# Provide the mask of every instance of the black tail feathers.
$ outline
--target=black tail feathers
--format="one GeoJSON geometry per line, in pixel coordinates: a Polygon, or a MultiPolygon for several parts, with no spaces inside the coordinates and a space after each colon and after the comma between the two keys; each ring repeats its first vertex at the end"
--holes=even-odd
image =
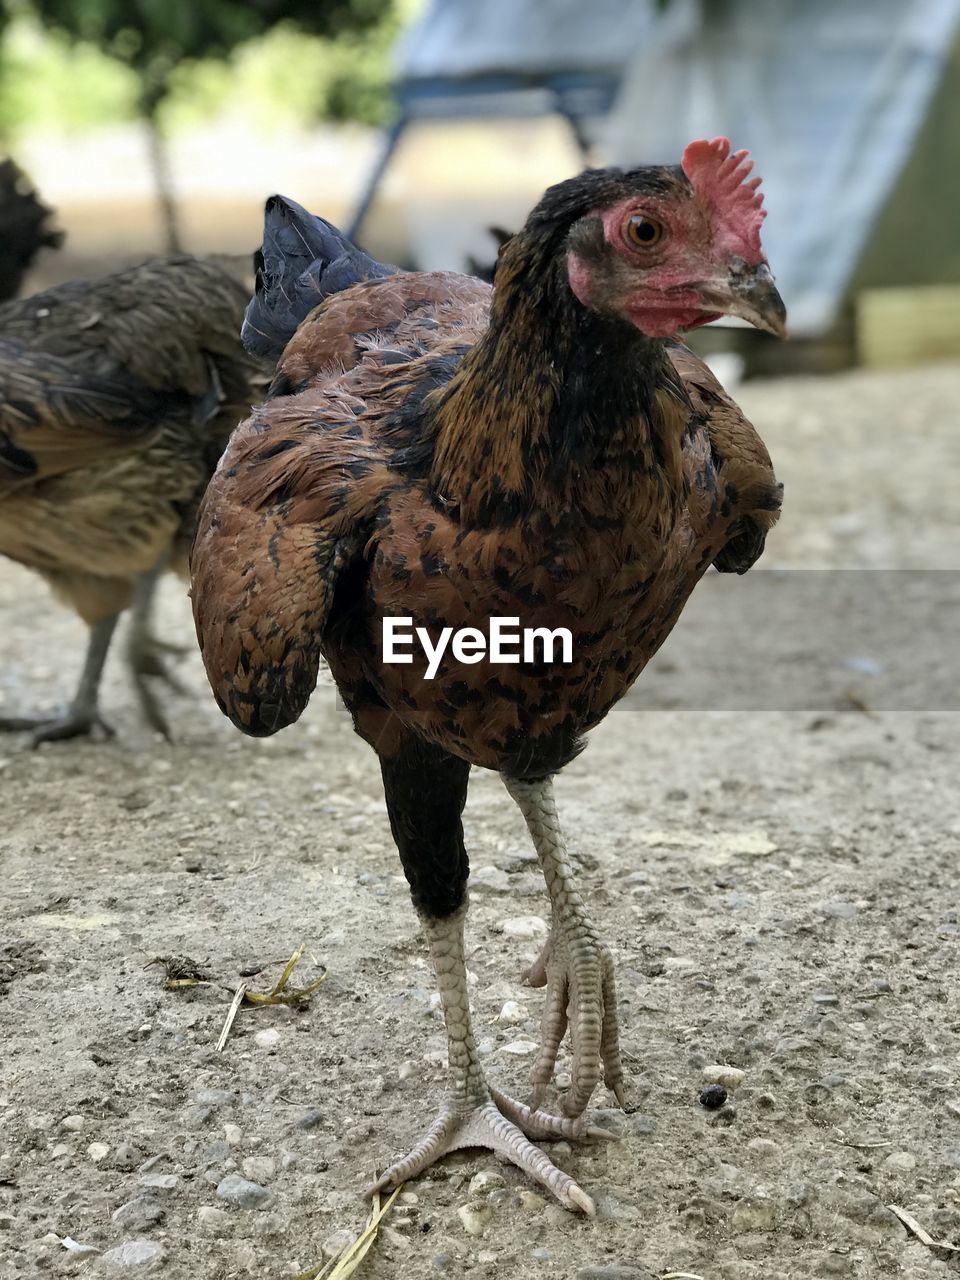
{"type": "Polygon", "coordinates": [[[397,267],[380,263],[351,242],[336,227],[286,197],[274,195],[265,202],[263,246],[253,254],[256,277],[255,293],[247,307],[241,333],[243,346],[250,352],[277,360],[302,321],[326,297],[362,281],[380,278],[396,273],[397,267]]]}

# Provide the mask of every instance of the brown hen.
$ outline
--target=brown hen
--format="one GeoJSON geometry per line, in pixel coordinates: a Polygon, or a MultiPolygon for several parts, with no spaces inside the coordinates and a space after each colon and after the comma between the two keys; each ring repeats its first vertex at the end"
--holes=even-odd
{"type": "Polygon", "coordinates": [[[675,339],[676,332],[728,312],[782,334],[785,314],[759,246],[760,200],[745,156],[719,141],[690,144],[680,168],[590,171],[552,188],[500,254],[494,290],[473,279],[445,273],[394,275],[337,292],[306,316],[326,290],[334,229],[279,198],[268,206],[258,289],[246,322],[260,349],[285,347],[268,401],[234,434],[204,500],[192,560],[195,618],[208,675],[220,707],[247,734],[272,734],[301,715],[325,656],[359,733],[378,751],[392,830],[430,946],[447,1025],[452,1093],[431,1130],[377,1185],[383,1187],[413,1177],[446,1151],[470,1145],[494,1147],[552,1190],[566,1206],[592,1212],[592,1199],[533,1144],[538,1139],[606,1136],[582,1115],[600,1078],[623,1101],[612,957],[588,917],[563,843],[550,778],[580,751],[583,737],[625,693],[669,633],[695,583],[711,565],[743,572],[754,562],[779,511],[781,493],[762,442],[703,364],[675,339]],[[497,770],[523,813],[544,871],[554,919],[549,942],[526,978],[548,990],[530,1107],[493,1089],[480,1066],[470,1022],[463,945],[468,863],[460,823],[471,765],[497,770]],[[385,660],[384,623],[409,618],[435,650],[446,629],[486,628],[492,616],[572,637],[569,654],[538,648],[512,664],[448,646],[429,679],[427,657],[414,646],[400,663],[385,660]],[[566,1027],[572,1039],[572,1081],[555,1116],[540,1110],[566,1027]],[[317,257],[312,270],[285,261],[281,240],[317,257]]]}
{"type": "Polygon", "coordinates": [[[229,434],[268,382],[267,364],[243,350],[238,336],[247,294],[239,273],[226,262],[183,257],[155,260],[97,280],[72,282],[0,307],[0,553],[38,572],[92,629],[84,669],[74,700],[62,714],[0,716],[0,730],[31,730],[35,741],[76,736],[99,726],[110,732],[98,709],[98,687],[118,615],[135,602],[128,654],[144,713],[153,726],[166,734],[166,722],[149,676],[170,678],[148,624],[153,581],[166,566],[184,573],[198,502],[229,434]]]}

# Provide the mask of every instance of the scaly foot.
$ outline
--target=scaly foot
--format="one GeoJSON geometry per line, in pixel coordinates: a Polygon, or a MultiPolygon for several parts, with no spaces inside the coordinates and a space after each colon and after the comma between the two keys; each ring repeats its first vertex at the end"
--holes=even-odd
{"type": "Polygon", "coordinates": [[[63,740],[89,735],[99,729],[107,738],[116,735],[113,727],[94,709],[70,707],[59,714],[38,715],[15,717],[0,717],[0,732],[29,732],[31,746],[35,747],[44,742],[63,740]]]}
{"type": "Polygon", "coordinates": [[[621,1108],[625,1106],[613,959],[608,947],[599,940],[592,926],[583,919],[570,926],[557,925],[538,959],[524,972],[523,979],[528,985],[547,988],[547,999],[541,1023],[541,1046],[531,1074],[534,1110],[541,1105],[554,1071],[559,1047],[569,1024],[573,1059],[571,1087],[561,1097],[561,1108],[566,1116],[579,1116],[584,1111],[602,1074],[605,1084],[614,1094],[621,1108]]]}
{"type": "Polygon", "coordinates": [[[425,1137],[406,1156],[385,1171],[369,1192],[384,1190],[417,1176],[445,1154],[462,1148],[485,1147],[498,1152],[553,1193],[565,1208],[582,1211],[589,1216],[596,1214],[593,1201],[572,1178],[554,1165],[545,1153],[528,1140],[586,1139],[613,1139],[614,1135],[605,1129],[587,1124],[582,1118],[572,1119],[535,1111],[495,1089],[490,1089],[488,1098],[477,1100],[472,1106],[455,1100],[446,1103],[425,1137]]]}
{"type": "Polygon", "coordinates": [[[135,688],[142,712],[149,725],[167,740],[172,740],[167,718],[161,708],[161,701],[150,681],[155,680],[161,681],[176,693],[183,695],[188,691],[170,670],[162,655],[184,656],[190,651],[186,648],[166,643],[149,634],[135,630],[131,634],[128,644],[127,654],[135,688]]]}

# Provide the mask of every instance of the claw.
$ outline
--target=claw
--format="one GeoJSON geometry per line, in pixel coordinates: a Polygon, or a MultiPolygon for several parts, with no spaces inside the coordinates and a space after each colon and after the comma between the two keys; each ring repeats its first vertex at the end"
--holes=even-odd
{"type": "Polygon", "coordinates": [[[573,1202],[576,1208],[580,1210],[587,1216],[592,1218],[596,1216],[596,1208],[592,1199],[574,1183],[568,1192],[569,1197],[573,1202]]]}
{"type": "MultiPolygon", "coordinates": [[[[143,716],[151,728],[168,742],[173,742],[171,731],[167,720],[160,708],[159,700],[143,674],[134,672],[134,686],[143,716]]],[[[176,684],[171,685],[178,691],[182,691],[176,684]]]]}
{"type": "Polygon", "coordinates": [[[150,680],[160,680],[177,695],[186,696],[189,690],[171,671],[161,655],[166,654],[181,658],[188,653],[189,649],[159,640],[151,634],[136,630],[131,634],[128,644],[127,654],[136,692],[143,716],[153,730],[161,735],[168,742],[172,741],[172,735],[158,696],[150,684],[150,680]]]}
{"type": "Polygon", "coordinates": [[[548,980],[547,967],[551,949],[551,943],[548,939],[537,959],[521,974],[521,980],[524,985],[536,988],[545,986],[548,980]]]}
{"type": "Polygon", "coordinates": [[[551,900],[553,925],[549,941],[524,975],[526,984],[548,988],[541,1026],[541,1047],[532,1072],[533,1106],[538,1109],[555,1068],[559,1047],[569,1025],[573,1061],[571,1086],[561,1099],[561,1108],[568,1118],[582,1115],[601,1076],[620,1101],[623,1075],[619,1052],[615,981],[612,956],[588,919],[561,832],[550,777],[525,781],[505,775],[503,781],[523,814],[535,846],[551,900]]]}
{"type": "Polygon", "coordinates": [[[581,1116],[601,1076],[623,1106],[622,1071],[619,1054],[614,973],[611,954],[585,923],[572,934],[556,924],[551,941],[528,972],[537,980],[544,971],[547,998],[541,1023],[541,1046],[531,1074],[533,1110],[540,1108],[555,1068],[559,1047],[569,1026],[573,1056],[572,1084],[560,1103],[565,1116],[581,1116]]]}
{"type": "Polygon", "coordinates": [[[382,1191],[417,1176],[445,1154],[462,1148],[485,1147],[498,1152],[552,1193],[564,1207],[595,1216],[595,1204],[570,1176],[555,1166],[541,1149],[529,1141],[530,1137],[543,1140],[592,1136],[596,1126],[589,1126],[582,1120],[531,1112],[529,1108],[497,1090],[490,1090],[490,1097],[465,1110],[457,1103],[449,1102],[424,1137],[407,1156],[386,1170],[367,1193],[382,1191]]]}
{"type": "Polygon", "coordinates": [[[590,1125],[585,1130],[586,1136],[593,1140],[618,1142],[622,1140],[619,1135],[601,1126],[590,1125]]]}
{"type": "Polygon", "coordinates": [[[46,742],[58,741],[90,735],[98,728],[107,738],[115,737],[115,730],[98,712],[68,708],[60,714],[12,717],[0,717],[0,732],[30,732],[30,747],[35,748],[46,742]]]}

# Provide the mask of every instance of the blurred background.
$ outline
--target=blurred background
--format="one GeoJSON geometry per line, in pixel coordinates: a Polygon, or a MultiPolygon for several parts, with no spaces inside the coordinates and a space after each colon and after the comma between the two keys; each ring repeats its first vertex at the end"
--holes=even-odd
{"type": "Polygon", "coordinates": [[[7,297],[174,248],[247,254],[258,242],[263,198],[281,190],[343,226],[380,258],[422,268],[491,267],[497,246],[489,227],[514,229],[546,186],[587,164],[676,162],[686,140],[723,132],[753,153],[767,193],[766,249],[791,314],[792,343],[730,328],[705,330],[696,339],[702,351],[727,351],[751,373],[826,371],[856,364],[881,368],[960,356],[960,0],[602,0],[230,0],[0,0],[0,190],[0,292],[7,297]]]}
{"type": "Polygon", "coordinates": [[[723,132],[753,153],[767,193],[765,245],[790,311],[793,342],[786,346],[725,328],[700,335],[700,349],[737,349],[752,373],[895,365],[960,355],[960,0],[636,0],[301,0],[3,0],[0,9],[0,149],[9,160],[0,171],[0,288],[7,297],[165,250],[248,252],[258,241],[263,197],[281,190],[352,231],[375,255],[422,269],[492,266],[496,243],[488,228],[515,229],[545,187],[586,165],[674,162],[689,139],[723,132]],[[32,186],[48,215],[25,197],[32,186]]]}

